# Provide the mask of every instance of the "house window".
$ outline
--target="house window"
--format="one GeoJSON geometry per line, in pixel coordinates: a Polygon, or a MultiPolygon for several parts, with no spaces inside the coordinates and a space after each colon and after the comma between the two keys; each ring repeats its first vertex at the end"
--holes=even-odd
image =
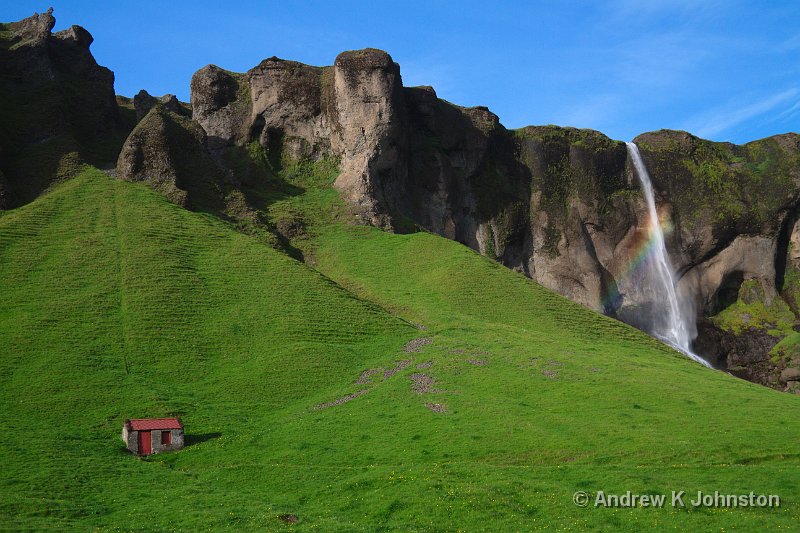
{"type": "Polygon", "coordinates": [[[167,446],[171,445],[172,441],[171,436],[171,431],[162,431],[161,438],[161,443],[163,446],[167,446]]]}

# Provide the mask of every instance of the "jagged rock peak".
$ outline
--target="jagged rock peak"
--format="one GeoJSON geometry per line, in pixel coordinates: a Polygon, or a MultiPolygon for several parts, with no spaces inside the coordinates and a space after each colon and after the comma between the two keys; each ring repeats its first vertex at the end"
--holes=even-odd
{"type": "Polygon", "coordinates": [[[90,33],[82,27],[77,25],[73,25],[69,28],[58,32],[53,35],[53,37],[64,41],[73,43],[88,50],[94,39],[90,33]]]}
{"type": "Polygon", "coordinates": [[[51,6],[46,12],[41,14],[37,13],[29,17],[17,22],[11,23],[10,26],[14,36],[18,39],[23,41],[30,40],[38,41],[47,39],[50,35],[56,21],[55,17],[52,15],[53,9],[51,6]]]}
{"type": "Polygon", "coordinates": [[[146,90],[142,89],[133,97],[133,104],[136,111],[137,121],[145,117],[150,110],[157,104],[163,105],[168,110],[183,115],[187,115],[188,111],[182,103],[177,98],[174,94],[166,94],[160,97],[155,97],[149,94],[146,90]]]}

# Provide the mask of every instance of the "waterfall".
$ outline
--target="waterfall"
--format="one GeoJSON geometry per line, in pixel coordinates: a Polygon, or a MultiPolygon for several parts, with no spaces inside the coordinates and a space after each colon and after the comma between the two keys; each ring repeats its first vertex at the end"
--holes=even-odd
{"type": "Polygon", "coordinates": [[[691,351],[692,332],[694,331],[694,311],[690,301],[680,301],[676,287],[675,273],[666,250],[664,236],[656,208],[653,188],[648,172],[635,143],[627,142],[627,148],[643,190],[649,213],[648,232],[652,245],[648,253],[646,268],[641,280],[644,285],[640,287],[647,295],[653,307],[649,322],[649,333],[675,348],[693,360],[710,368],[710,364],[701,357],[691,351]]]}

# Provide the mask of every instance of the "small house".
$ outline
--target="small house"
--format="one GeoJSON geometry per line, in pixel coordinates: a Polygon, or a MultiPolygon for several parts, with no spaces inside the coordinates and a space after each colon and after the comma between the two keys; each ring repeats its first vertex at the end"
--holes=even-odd
{"type": "Polygon", "coordinates": [[[177,450],[184,447],[184,432],[182,424],[179,418],[156,418],[152,419],[128,419],[124,424],[122,432],[122,438],[128,450],[135,454],[144,456],[165,451],[177,450]]]}

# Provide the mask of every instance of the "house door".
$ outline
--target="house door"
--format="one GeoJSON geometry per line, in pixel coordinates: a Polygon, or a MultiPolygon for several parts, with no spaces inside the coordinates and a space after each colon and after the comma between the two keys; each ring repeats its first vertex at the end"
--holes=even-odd
{"type": "Polygon", "coordinates": [[[151,431],[138,431],[138,453],[141,455],[147,455],[151,454],[151,431]]]}

